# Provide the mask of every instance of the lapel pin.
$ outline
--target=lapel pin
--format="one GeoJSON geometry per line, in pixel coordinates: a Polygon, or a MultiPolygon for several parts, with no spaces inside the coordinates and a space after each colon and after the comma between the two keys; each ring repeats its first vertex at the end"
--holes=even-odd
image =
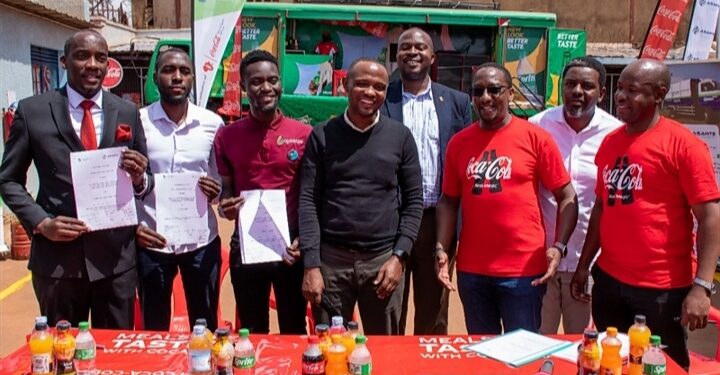
{"type": "Polygon", "coordinates": [[[298,151],[294,149],[293,149],[288,152],[287,156],[290,161],[295,161],[298,159],[299,155],[298,151]]]}
{"type": "Polygon", "coordinates": [[[444,102],[444,100],[443,96],[439,96],[439,98],[440,102],[444,102]]]}

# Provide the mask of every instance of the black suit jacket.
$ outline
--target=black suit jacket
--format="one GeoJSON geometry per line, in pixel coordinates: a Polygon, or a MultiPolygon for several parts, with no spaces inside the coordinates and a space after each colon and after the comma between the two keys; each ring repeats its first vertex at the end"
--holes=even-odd
{"type": "MultiPolygon", "coordinates": [[[[435,82],[431,82],[431,90],[439,125],[440,167],[440,180],[442,185],[442,169],[444,169],[445,153],[447,145],[452,136],[464,128],[472,122],[472,111],[470,97],[466,94],[435,82]]],[[[390,83],[388,87],[386,99],[381,109],[381,113],[399,122],[403,122],[402,95],[402,84],[399,79],[390,83]]]]}
{"type": "MultiPolygon", "coordinates": [[[[125,227],[86,233],[71,242],[53,242],[39,234],[33,235],[33,229],[46,217],[64,216],[77,217],[70,168],[70,153],[84,148],[73,127],[69,116],[67,90],[63,88],[51,92],[21,100],[16,111],[0,168],[0,193],[4,201],[15,214],[32,239],[31,253],[28,267],[32,272],[45,277],[62,278],[76,278],[87,277],[93,281],[124,272],[134,267],[136,262],[135,227],[125,227]],[[40,187],[35,201],[25,189],[27,171],[31,162],[35,163],[40,179],[40,187]]],[[[145,135],[136,105],[107,92],[103,92],[103,132],[98,148],[126,146],[147,156],[145,135]],[[132,139],[125,141],[115,141],[116,128],[120,124],[128,124],[132,130],[132,139]]],[[[148,168],[148,192],[152,189],[154,180],[148,168]]]]}

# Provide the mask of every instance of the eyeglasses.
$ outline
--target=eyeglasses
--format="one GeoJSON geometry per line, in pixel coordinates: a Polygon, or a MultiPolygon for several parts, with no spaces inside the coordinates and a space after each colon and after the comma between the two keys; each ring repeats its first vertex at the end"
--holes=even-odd
{"type": "Polygon", "coordinates": [[[485,91],[487,91],[489,95],[494,96],[498,96],[501,92],[502,94],[503,90],[507,88],[506,86],[495,86],[485,87],[479,86],[477,87],[473,87],[472,90],[472,95],[476,97],[480,97],[484,95],[485,91]]]}

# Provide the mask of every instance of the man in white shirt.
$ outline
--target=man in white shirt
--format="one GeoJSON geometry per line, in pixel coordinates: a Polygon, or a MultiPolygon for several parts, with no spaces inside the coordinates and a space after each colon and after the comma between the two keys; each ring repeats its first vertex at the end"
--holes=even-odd
{"type": "MultiPolygon", "coordinates": [[[[217,311],[219,295],[220,247],[216,218],[208,202],[208,237],[199,243],[169,246],[162,233],[156,233],[156,196],[154,190],[144,198],[138,212],[140,223],[137,230],[139,289],[144,328],[150,330],[168,330],[170,322],[171,300],[173,281],[179,270],[183,281],[189,316],[191,324],[198,318],[206,318],[209,330],[214,331],[217,326],[217,311]]],[[[189,102],[188,98],[193,82],[192,63],[187,53],[179,49],[170,49],[159,54],[155,68],[155,79],[162,100],[142,109],[140,113],[147,140],[149,164],[160,173],[200,172],[206,175],[199,178],[198,185],[210,202],[218,196],[221,188],[213,151],[213,143],[216,132],[224,123],[219,116],[189,102]]]]}
{"type": "MultiPolygon", "coordinates": [[[[596,105],[604,97],[606,72],[604,66],[591,56],[572,60],[564,69],[562,92],[564,105],[552,108],[533,116],[528,120],[549,132],[557,144],[563,157],[565,165],[571,177],[571,182],[578,196],[578,222],[567,244],[567,256],[561,260],[557,272],[548,283],[541,314],[542,318],[540,334],[554,334],[558,332],[559,323],[562,315],[564,333],[570,334],[580,334],[589,323],[591,307],[589,301],[578,301],[571,297],[570,284],[581,254],[590,215],[595,198],[595,190],[597,172],[594,159],[601,142],[608,133],[620,126],[622,123],[596,105]]],[[[541,187],[540,200],[548,242],[552,240],[555,234],[557,205],[551,193],[541,187]]]]}

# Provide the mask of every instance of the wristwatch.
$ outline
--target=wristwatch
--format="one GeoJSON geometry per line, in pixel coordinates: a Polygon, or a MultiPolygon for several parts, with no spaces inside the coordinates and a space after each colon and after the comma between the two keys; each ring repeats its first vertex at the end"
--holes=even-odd
{"type": "Polygon", "coordinates": [[[558,249],[561,253],[561,258],[565,258],[567,254],[567,245],[559,241],[557,241],[551,246],[558,249]]]}
{"type": "Polygon", "coordinates": [[[395,249],[394,251],[393,249],[392,255],[398,257],[400,261],[404,263],[406,262],[408,258],[408,254],[403,250],[399,249],[395,249]]]}
{"type": "Polygon", "coordinates": [[[696,276],[693,280],[693,284],[701,287],[705,289],[710,295],[714,295],[717,291],[715,286],[713,282],[709,282],[702,279],[696,276]]]}

